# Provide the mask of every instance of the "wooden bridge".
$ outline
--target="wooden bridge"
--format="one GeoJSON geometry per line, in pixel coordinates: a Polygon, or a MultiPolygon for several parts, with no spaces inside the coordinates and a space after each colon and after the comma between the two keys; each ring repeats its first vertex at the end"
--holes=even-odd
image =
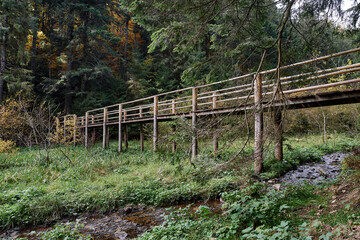
{"type": "MultiPolygon", "coordinates": [[[[263,117],[265,109],[275,112],[275,154],[277,159],[282,160],[282,142],[281,109],[294,109],[346,104],[360,102],[360,63],[352,63],[347,61],[350,55],[359,52],[360,48],[350,50],[329,55],[265,71],[260,71],[229,79],[199,86],[181,89],[144,98],[91,110],[86,112],[85,116],[68,115],[57,119],[57,128],[65,127],[71,118],[76,129],[83,129],[85,137],[85,147],[89,147],[89,129],[101,127],[103,131],[103,147],[108,148],[109,131],[108,127],[112,125],[118,125],[118,152],[123,151],[123,133],[125,142],[127,145],[127,125],[137,123],[153,122],[153,148],[155,152],[158,148],[158,122],[163,121],[172,121],[177,118],[183,117],[191,119],[192,128],[196,129],[198,117],[235,113],[241,114],[247,111],[253,111],[255,119],[255,148],[254,155],[256,172],[261,170],[263,155],[263,117]]],[[[196,157],[198,151],[197,136],[193,133],[192,140],[192,158],[196,157]]],[[[144,135],[142,125],[140,125],[140,140],[141,152],[144,148],[144,135]]],[[[214,136],[214,151],[217,151],[218,141],[217,136],[214,136]]],[[[176,143],[173,142],[172,150],[176,150],[176,143]]]]}

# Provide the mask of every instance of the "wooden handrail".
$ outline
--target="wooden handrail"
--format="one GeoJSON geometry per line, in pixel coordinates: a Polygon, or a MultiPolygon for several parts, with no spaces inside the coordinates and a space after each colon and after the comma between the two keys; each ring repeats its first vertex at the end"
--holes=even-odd
{"type": "MultiPolygon", "coordinates": [[[[254,98],[250,93],[254,90],[253,80],[257,73],[251,73],[217,82],[206,84],[195,87],[190,87],[162,93],[156,95],[112,105],[90,110],[86,112],[85,116],[77,117],[73,113],[59,118],[59,124],[65,124],[66,119],[74,119],[76,126],[92,125],[109,122],[110,123],[119,121],[119,116],[121,116],[126,120],[142,118],[148,118],[159,115],[159,113],[166,114],[172,114],[177,113],[177,110],[185,109],[181,113],[194,111],[194,90],[196,93],[196,108],[202,106],[202,109],[213,108],[217,108],[218,104],[222,102],[222,106],[227,102],[249,98],[254,98]],[[229,86],[215,90],[205,89],[204,88],[239,80],[243,80],[241,85],[229,86]],[[174,94],[174,98],[160,101],[160,97],[168,96],[174,94]],[[251,96],[244,96],[246,92],[251,96]],[[134,107],[132,104],[139,104],[134,107]],[[199,91],[203,88],[203,92],[199,91]],[[186,94],[185,96],[180,94],[186,94]]],[[[284,86],[300,82],[310,82],[317,79],[329,78],[337,75],[360,72],[360,63],[356,63],[348,65],[309,72],[297,74],[290,76],[280,77],[281,85],[284,86]]],[[[281,70],[293,68],[347,54],[359,52],[360,48],[356,48],[348,50],[280,67],[281,70]]],[[[267,74],[275,73],[278,69],[274,68],[269,70],[262,71],[258,73],[262,76],[262,90],[271,89],[270,91],[261,93],[265,96],[273,93],[273,87],[276,79],[266,78],[267,74]]],[[[282,92],[288,94],[298,92],[307,91],[310,89],[317,89],[321,86],[329,86],[327,83],[322,85],[303,88],[286,90],[282,92]]],[[[345,85],[350,83],[359,82],[355,79],[334,83],[331,86],[345,85]]]]}

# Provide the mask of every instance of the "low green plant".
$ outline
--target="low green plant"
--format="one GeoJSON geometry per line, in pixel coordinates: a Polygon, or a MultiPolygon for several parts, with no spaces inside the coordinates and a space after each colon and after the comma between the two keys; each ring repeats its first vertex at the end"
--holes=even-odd
{"type": "Polygon", "coordinates": [[[55,225],[53,229],[47,232],[44,232],[37,234],[37,237],[42,240],[89,240],[94,239],[90,236],[80,233],[79,228],[84,226],[79,224],[80,220],[78,220],[74,223],[69,223],[57,225],[55,225]]]}

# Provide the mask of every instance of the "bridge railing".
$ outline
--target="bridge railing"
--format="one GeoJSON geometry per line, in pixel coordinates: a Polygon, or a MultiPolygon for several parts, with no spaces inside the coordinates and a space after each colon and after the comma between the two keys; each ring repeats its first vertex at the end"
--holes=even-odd
{"type": "Polygon", "coordinates": [[[207,84],[199,86],[181,89],[127,102],[112,105],[87,111],[85,116],[77,117],[75,126],[78,128],[117,124],[121,122],[125,123],[153,121],[154,117],[160,119],[167,119],[180,116],[191,117],[191,113],[195,112],[199,114],[207,114],[216,110],[221,112],[221,109],[232,108],[240,108],[249,105],[254,105],[254,95],[255,89],[254,80],[257,76],[261,76],[261,90],[262,101],[265,103],[275,99],[275,95],[279,96],[289,96],[307,93],[314,91],[322,91],[325,89],[333,89],[338,86],[358,87],[359,79],[360,63],[348,64],[346,60],[342,66],[333,66],[328,68],[322,69],[325,66],[330,65],[328,61],[340,56],[343,56],[360,51],[360,48],[345,51],[281,67],[280,70],[281,75],[279,80],[277,74],[279,69],[273,69],[256,73],[252,73],[222,81],[207,84]]]}

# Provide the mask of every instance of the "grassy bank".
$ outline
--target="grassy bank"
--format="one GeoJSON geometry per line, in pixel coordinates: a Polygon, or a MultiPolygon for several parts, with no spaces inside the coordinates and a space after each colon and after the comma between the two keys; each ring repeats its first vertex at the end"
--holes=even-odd
{"type": "MultiPolygon", "coordinates": [[[[235,144],[218,156],[208,155],[209,150],[204,147],[198,159],[194,163],[195,167],[189,164],[187,154],[182,151],[173,154],[166,151],[155,153],[148,151],[141,153],[137,150],[136,142],[130,142],[130,149],[121,155],[116,152],[117,147],[114,141],[108,150],[103,150],[100,146],[96,146],[87,151],[82,146],[72,147],[55,147],[47,151],[38,149],[21,149],[16,153],[0,155],[0,229],[37,224],[70,216],[77,216],[84,212],[107,212],[122,206],[136,204],[159,206],[166,206],[177,203],[213,198],[219,198],[225,192],[239,191],[246,186],[251,185],[252,177],[251,144],[246,150],[242,158],[224,171],[207,173],[206,169],[216,164],[229,160],[233,154],[239,150],[240,143],[235,144]]],[[[274,166],[270,150],[265,163],[266,169],[265,177],[280,175],[288,166],[318,159],[323,154],[331,152],[348,150],[358,145],[357,140],[334,134],[326,143],[322,143],[320,137],[310,136],[305,140],[288,139],[285,143],[292,145],[285,148],[285,163],[274,166]]]]}
{"type": "Polygon", "coordinates": [[[160,239],[229,239],[255,240],[260,239],[269,240],[281,239],[285,240],[296,239],[306,240],[311,239],[360,239],[360,197],[359,193],[360,171],[360,155],[347,157],[343,166],[345,170],[336,182],[319,186],[313,185],[306,185],[294,187],[289,187],[280,192],[271,189],[264,184],[252,184],[242,189],[223,194],[225,214],[213,216],[208,208],[200,206],[196,213],[192,213],[185,209],[176,211],[167,216],[164,224],[155,228],[138,238],[143,240],[160,239]]]}

